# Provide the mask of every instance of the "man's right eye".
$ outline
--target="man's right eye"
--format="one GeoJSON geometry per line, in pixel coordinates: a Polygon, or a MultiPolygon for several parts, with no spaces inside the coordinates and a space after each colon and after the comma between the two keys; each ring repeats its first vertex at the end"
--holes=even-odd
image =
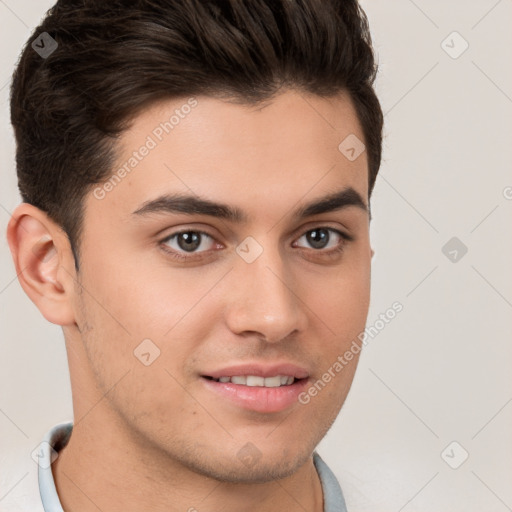
{"type": "Polygon", "coordinates": [[[204,247],[205,238],[214,241],[214,239],[207,233],[201,231],[187,230],[182,230],[168,236],[160,242],[164,250],[170,254],[174,258],[184,260],[191,258],[186,254],[195,254],[203,252],[207,252],[207,250],[199,251],[195,250],[201,247],[204,247]],[[170,245],[174,243],[174,247],[170,245]]]}

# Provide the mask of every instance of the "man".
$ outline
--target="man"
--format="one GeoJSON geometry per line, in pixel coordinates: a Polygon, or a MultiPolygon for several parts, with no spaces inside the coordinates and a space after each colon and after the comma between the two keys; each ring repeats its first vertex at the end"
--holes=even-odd
{"type": "Polygon", "coordinates": [[[376,71],[366,17],[355,1],[335,0],[206,0],[64,1],[56,3],[28,42],[12,79],[11,116],[17,143],[17,166],[22,203],[15,211],[8,227],[8,239],[21,285],[47,320],[63,327],[70,371],[74,413],[74,422],[56,425],[47,435],[40,454],[39,485],[45,511],[256,511],[299,510],[332,512],[346,510],[340,485],[315,449],[336,418],[350,389],[361,345],[354,344],[365,327],[370,293],[369,201],[380,164],[382,113],[372,86],[376,71]],[[356,345],[353,359],[341,363],[339,356],[356,345]]]}

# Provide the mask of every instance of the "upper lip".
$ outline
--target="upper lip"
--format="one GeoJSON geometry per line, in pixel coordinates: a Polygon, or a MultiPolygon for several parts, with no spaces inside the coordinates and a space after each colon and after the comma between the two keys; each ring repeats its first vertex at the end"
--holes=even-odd
{"type": "Polygon", "coordinates": [[[305,368],[292,363],[267,364],[257,363],[247,363],[243,364],[235,364],[224,368],[211,371],[203,374],[203,376],[218,379],[221,377],[244,376],[249,376],[272,377],[278,375],[287,376],[291,376],[297,379],[301,379],[309,377],[309,373],[305,368]]]}

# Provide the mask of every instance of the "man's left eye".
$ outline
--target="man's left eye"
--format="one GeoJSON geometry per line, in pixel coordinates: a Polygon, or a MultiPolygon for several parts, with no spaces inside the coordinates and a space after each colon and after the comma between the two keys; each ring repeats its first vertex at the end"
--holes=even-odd
{"type": "Polygon", "coordinates": [[[350,239],[347,235],[335,229],[331,228],[324,227],[321,227],[310,230],[300,237],[299,240],[305,238],[312,248],[317,249],[328,249],[336,247],[340,244],[340,239],[344,241],[350,239]],[[335,240],[334,244],[328,247],[328,245],[332,237],[329,233],[334,233],[335,235],[334,239],[338,238],[338,241],[335,240]]]}

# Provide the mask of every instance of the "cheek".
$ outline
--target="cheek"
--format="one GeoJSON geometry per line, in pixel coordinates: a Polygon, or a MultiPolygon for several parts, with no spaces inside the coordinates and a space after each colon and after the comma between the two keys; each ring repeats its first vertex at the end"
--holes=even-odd
{"type": "Polygon", "coordinates": [[[205,311],[206,300],[200,301],[219,277],[207,276],[201,279],[191,279],[191,275],[184,270],[172,271],[154,265],[130,264],[125,262],[122,268],[113,266],[114,256],[111,262],[100,265],[99,261],[89,260],[89,268],[95,270],[84,275],[83,287],[90,293],[84,293],[85,310],[84,315],[89,328],[83,335],[91,365],[103,389],[108,390],[125,373],[130,372],[116,391],[119,395],[118,409],[124,408],[126,414],[138,414],[156,417],[165,411],[182,407],[187,411],[195,411],[197,403],[186,403],[188,399],[181,386],[187,386],[191,377],[190,364],[202,340],[207,338],[212,325],[210,320],[213,311],[205,311]]]}
{"type": "Polygon", "coordinates": [[[358,334],[364,329],[368,313],[370,297],[370,264],[362,258],[346,265],[341,265],[337,270],[316,279],[308,280],[309,285],[305,292],[306,302],[311,309],[328,327],[328,331],[338,340],[346,340],[358,334]]]}
{"type": "Polygon", "coordinates": [[[201,297],[202,290],[208,283],[203,286],[191,286],[189,274],[182,270],[178,271],[164,268],[158,263],[144,261],[140,258],[130,258],[122,251],[115,252],[112,247],[92,252],[88,255],[86,272],[87,288],[90,296],[96,304],[92,304],[105,324],[126,334],[134,341],[149,338],[162,339],[187,313],[201,297]]]}
{"type": "Polygon", "coordinates": [[[130,423],[137,425],[140,430],[161,430],[164,438],[175,434],[169,430],[170,415],[176,415],[181,418],[181,423],[201,416],[201,412],[196,401],[184,391],[188,384],[188,375],[184,374],[184,363],[189,360],[194,349],[190,338],[178,335],[162,336],[162,327],[165,332],[169,327],[162,316],[160,325],[157,318],[153,317],[155,325],[145,324],[143,311],[137,307],[130,309],[117,309],[113,307],[107,312],[107,308],[90,298],[84,303],[84,322],[87,328],[82,333],[82,338],[89,364],[101,394],[107,398],[113,408],[130,423]]]}

